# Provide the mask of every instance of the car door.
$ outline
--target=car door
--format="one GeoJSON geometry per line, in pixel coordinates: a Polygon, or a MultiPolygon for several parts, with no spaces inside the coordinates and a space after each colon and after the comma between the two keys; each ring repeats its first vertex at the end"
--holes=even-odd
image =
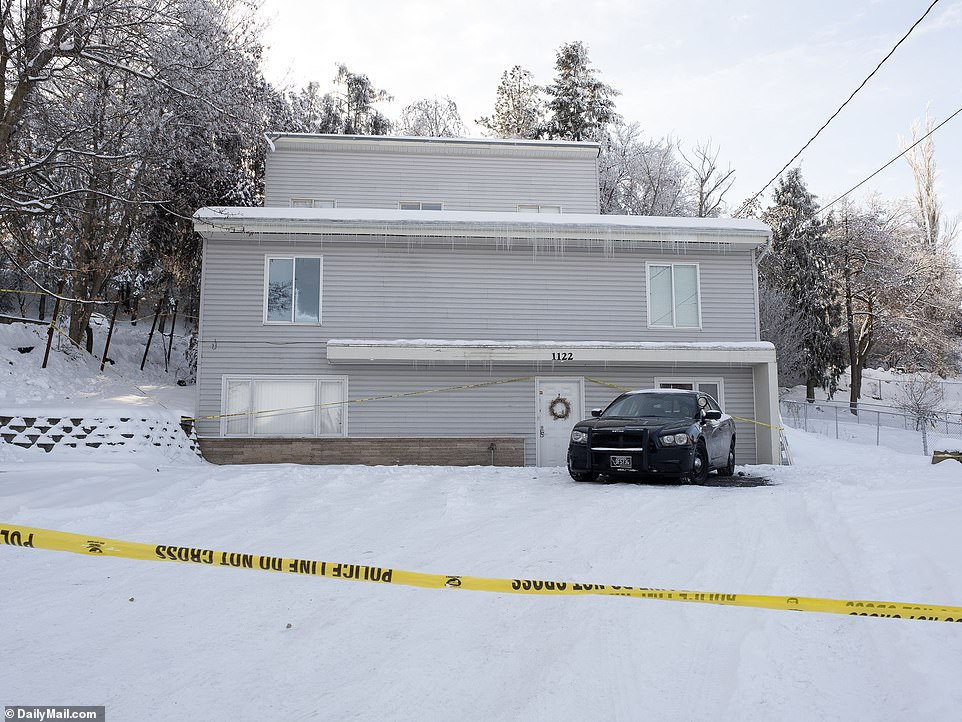
{"type": "Polygon", "coordinates": [[[720,467],[726,465],[728,461],[728,454],[734,432],[734,423],[730,416],[726,415],[713,398],[709,397],[709,408],[717,410],[722,414],[722,419],[716,423],[717,425],[714,432],[717,450],[717,463],[720,467]]]}
{"type": "MultiPolygon", "coordinates": [[[[724,463],[727,459],[728,446],[730,435],[726,433],[726,424],[724,419],[720,420],[705,419],[702,424],[703,432],[706,438],[706,444],[711,466],[714,467],[724,463]]],[[[708,395],[699,395],[699,406],[704,410],[720,411],[718,405],[708,395]]]]}

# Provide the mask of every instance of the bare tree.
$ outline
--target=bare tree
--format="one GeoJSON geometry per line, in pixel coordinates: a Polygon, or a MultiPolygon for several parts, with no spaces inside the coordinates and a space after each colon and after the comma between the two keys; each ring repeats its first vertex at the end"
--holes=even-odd
{"type": "Polygon", "coordinates": [[[734,171],[729,164],[727,170],[722,170],[718,163],[719,149],[713,149],[711,138],[707,142],[697,144],[691,152],[692,158],[687,157],[679,146],[679,153],[692,173],[692,181],[694,188],[696,217],[718,217],[724,208],[724,196],[730,189],[735,180],[734,171]]]}
{"type": "Polygon", "coordinates": [[[925,373],[918,373],[901,385],[896,398],[896,406],[916,418],[916,428],[921,431],[923,443],[923,454],[928,456],[928,429],[935,426],[936,415],[943,410],[944,392],[942,381],[936,375],[925,373]]]}
{"type": "Polygon", "coordinates": [[[321,95],[319,83],[313,82],[289,96],[291,131],[312,133],[384,135],[392,131],[392,122],[374,106],[378,103],[392,101],[393,97],[385,90],[376,88],[366,74],[352,72],[344,63],[339,63],[334,81],[334,90],[321,95]]]}
{"type": "Polygon", "coordinates": [[[687,167],[676,156],[676,142],[670,137],[654,141],[642,140],[639,124],[626,125],[617,122],[603,147],[599,165],[600,191],[602,213],[614,214],[678,216],[692,215],[692,196],[687,167]]]}
{"type": "Polygon", "coordinates": [[[458,111],[456,103],[450,98],[446,96],[442,98],[425,98],[408,105],[402,110],[400,124],[400,134],[407,136],[432,137],[463,137],[465,133],[465,128],[458,111]]]}
{"type": "Polygon", "coordinates": [[[759,312],[760,340],[771,342],[775,347],[778,360],[779,385],[789,387],[805,383],[805,355],[797,340],[804,334],[805,325],[798,309],[786,291],[761,285],[759,289],[759,312]]]}
{"type": "MultiPolygon", "coordinates": [[[[934,250],[940,243],[942,237],[941,218],[941,204],[935,189],[937,175],[934,145],[931,134],[905,154],[905,157],[912,171],[915,184],[915,209],[916,219],[929,247],[934,250]]],[[[914,122],[911,129],[911,139],[900,138],[900,145],[903,150],[916,142],[919,136],[931,133],[935,122],[926,115],[924,123],[920,126],[919,120],[914,122]]]]}
{"type": "Polygon", "coordinates": [[[145,242],[144,220],[151,208],[169,203],[176,192],[168,181],[177,166],[199,151],[208,167],[219,168],[213,150],[243,144],[260,111],[252,90],[258,84],[256,27],[236,0],[24,0],[0,4],[4,24],[0,55],[2,87],[0,113],[0,246],[7,261],[40,286],[52,291],[50,280],[68,281],[63,293],[72,299],[70,338],[80,343],[92,310],[90,301],[107,296],[107,288],[136,263],[145,242]]]}
{"type": "Polygon", "coordinates": [[[949,373],[957,367],[960,294],[958,279],[947,260],[945,248],[930,250],[927,240],[909,216],[897,207],[874,200],[863,209],[847,203],[826,219],[826,235],[836,255],[837,282],[843,306],[843,324],[848,343],[848,358],[851,370],[850,411],[857,415],[863,370],[875,359],[885,355],[889,364],[949,373]]]}
{"type": "Polygon", "coordinates": [[[857,415],[861,389],[862,373],[875,346],[877,329],[885,323],[887,285],[898,282],[904,270],[903,258],[898,254],[901,249],[889,226],[890,218],[886,219],[884,209],[879,205],[863,211],[847,203],[839,212],[830,214],[826,222],[826,236],[839,258],[836,268],[838,273],[851,377],[850,390],[850,413],[857,415]]]}

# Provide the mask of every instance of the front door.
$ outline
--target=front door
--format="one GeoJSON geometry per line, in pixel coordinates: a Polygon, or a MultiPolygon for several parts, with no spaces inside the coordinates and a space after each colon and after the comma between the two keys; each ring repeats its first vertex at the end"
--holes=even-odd
{"type": "Polygon", "coordinates": [[[536,433],[538,466],[565,466],[568,444],[571,431],[575,423],[584,418],[583,385],[583,378],[568,378],[538,377],[536,382],[537,424],[536,433]]]}

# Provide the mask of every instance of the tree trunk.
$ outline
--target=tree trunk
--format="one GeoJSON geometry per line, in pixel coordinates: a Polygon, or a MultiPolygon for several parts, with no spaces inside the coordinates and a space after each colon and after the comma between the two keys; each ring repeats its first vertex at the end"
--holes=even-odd
{"type": "Polygon", "coordinates": [[[858,401],[860,397],[860,392],[862,380],[862,358],[857,358],[852,360],[851,365],[850,408],[850,412],[854,415],[858,415],[858,401]]]}
{"type": "MultiPolygon", "coordinates": [[[[68,331],[70,339],[80,346],[82,341],[86,343],[89,341],[92,345],[92,337],[87,336],[91,317],[93,312],[93,306],[89,304],[73,304],[70,316],[68,331]]],[[[87,351],[91,351],[90,347],[87,351]]]]}
{"type": "Polygon", "coordinates": [[[815,380],[809,378],[806,382],[806,400],[810,403],[814,403],[815,399],[815,389],[817,384],[815,380]]]}
{"type": "Polygon", "coordinates": [[[861,363],[856,336],[850,258],[846,252],[845,261],[846,265],[844,275],[844,303],[846,318],[846,331],[849,355],[849,363],[851,371],[850,396],[850,413],[858,416],[858,401],[860,397],[861,381],[861,363]]]}

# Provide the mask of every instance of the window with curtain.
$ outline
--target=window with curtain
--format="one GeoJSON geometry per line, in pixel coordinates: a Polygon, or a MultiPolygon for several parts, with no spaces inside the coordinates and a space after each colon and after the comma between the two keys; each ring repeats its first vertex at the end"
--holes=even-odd
{"type": "Polygon", "coordinates": [[[222,432],[224,436],[254,437],[259,436],[343,436],[346,432],[347,377],[279,377],[257,376],[225,376],[223,386],[223,413],[222,432]]]}
{"type": "Polygon", "coordinates": [[[649,326],[654,327],[687,328],[697,328],[701,327],[699,291],[699,273],[697,264],[682,264],[648,264],[648,300],[649,326]]]}
{"type": "Polygon", "coordinates": [[[687,377],[683,378],[674,377],[670,378],[654,378],[656,388],[667,388],[698,391],[709,395],[720,404],[724,405],[723,394],[723,381],[719,378],[707,378],[687,377]]]}
{"type": "Polygon", "coordinates": [[[267,257],[265,304],[265,323],[308,324],[321,324],[321,291],[322,257],[267,257]]]}

